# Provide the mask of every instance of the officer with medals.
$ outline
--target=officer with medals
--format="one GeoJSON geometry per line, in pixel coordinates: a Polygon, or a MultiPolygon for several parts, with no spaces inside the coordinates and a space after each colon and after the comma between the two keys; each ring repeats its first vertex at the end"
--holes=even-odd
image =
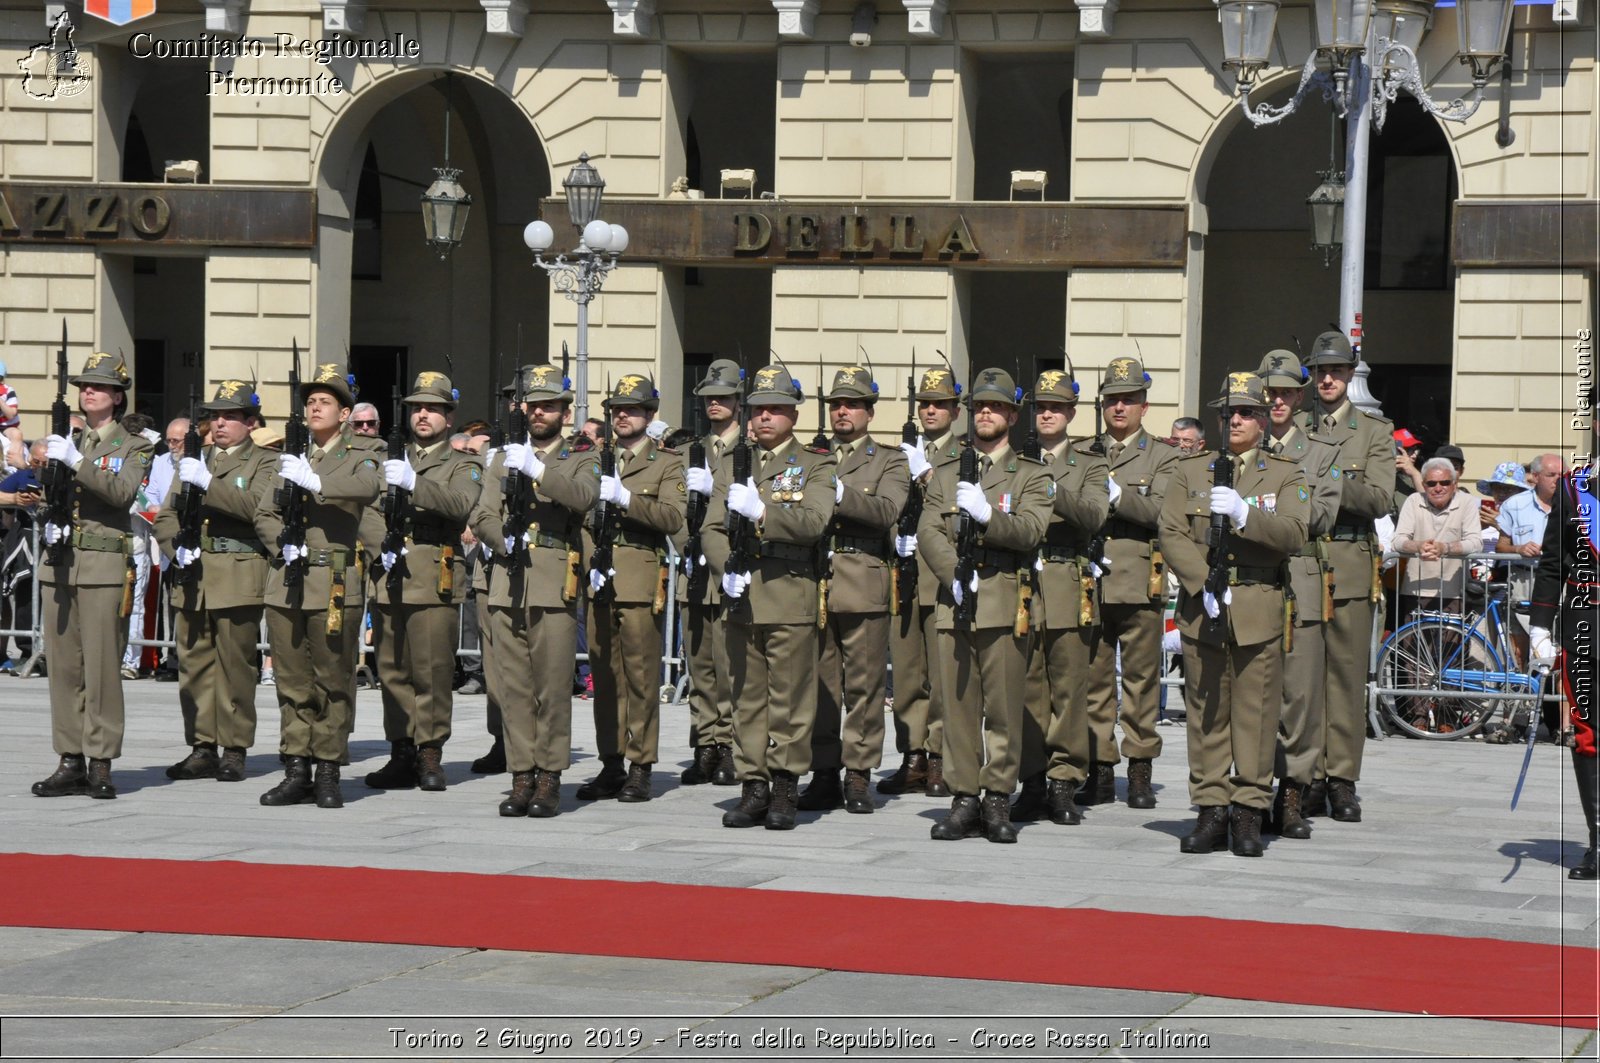
{"type": "MultiPolygon", "coordinates": [[[[690,680],[688,693],[694,762],[679,775],[683,785],[713,784],[728,786],[739,782],[733,754],[733,703],[724,616],[725,605],[718,580],[710,577],[703,553],[687,557],[687,527],[678,544],[685,557],[684,571],[677,584],[678,601],[683,610],[683,635],[690,680]]],[[[743,387],[743,370],[730,359],[714,360],[694,392],[702,404],[709,431],[701,441],[706,456],[703,466],[685,468],[687,491],[709,509],[716,476],[736,440],[739,428],[739,408],[743,387]]]]}
{"type": "Polygon", "coordinates": [[[352,382],[335,363],[323,363],[299,389],[309,436],[308,454],[280,454],[277,481],[284,487],[263,493],[254,520],[260,541],[278,545],[283,528],[282,506],[289,498],[287,484],[307,493],[305,543],[283,542],[272,562],[265,593],[268,630],[282,720],[280,746],[285,758],[285,779],[260,797],[264,806],[294,805],[314,796],[319,808],[341,808],[340,765],[348,759],[348,736],[353,725],[356,657],[361,640],[363,563],[359,555],[361,522],[382,490],[381,455],[355,441],[347,420],[354,401],[352,382]]]}
{"type": "Polygon", "coordinates": [[[257,652],[271,552],[255,530],[255,513],[272,486],[278,469],[277,454],[255,446],[250,433],[259,425],[259,398],[253,383],[225,379],[202,409],[212,423],[212,443],[200,455],[186,455],[178,462],[178,485],[169,491],[153,530],[171,565],[171,599],[175,609],[180,703],[187,733],[194,739],[190,755],[165,771],[169,779],[212,778],[231,783],[244,780],[245,760],[256,734],[257,652]],[[185,489],[203,492],[199,548],[177,545],[180,529],[178,501],[185,489]]]}
{"type": "Polygon", "coordinates": [[[78,437],[47,436],[47,461],[65,469],[74,509],[71,526],[46,522],[42,533],[45,550],[36,570],[42,589],[44,643],[48,666],[53,746],[60,759],[56,771],[31,787],[36,796],[88,795],[103,800],[117,797],[109,766],[121,753],[124,730],[124,700],[119,669],[128,638],[128,620],[134,578],[130,508],[151,465],[152,449],[142,436],[125,431],[121,423],[131,379],[122,357],[96,351],[70,382],[79,389],[79,405],[86,427],[78,437]]]}
{"type": "Polygon", "coordinates": [[[1285,587],[1285,566],[1305,543],[1310,507],[1309,492],[1299,463],[1267,452],[1268,403],[1260,376],[1232,372],[1225,381],[1223,395],[1210,404],[1218,409],[1227,450],[1184,457],[1169,483],[1160,517],[1160,546],[1180,585],[1176,619],[1183,644],[1190,795],[1200,812],[1195,826],[1179,846],[1184,853],[1209,853],[1230,843],[1235,856],[1261,857],[1260,826],[1271,803],[1275,744],[1283,694],[1284,643],[1290,628],[1285,587]],[[1232,462],[1231,475],[1218,475],[1217,462],[1232,462]]]}
{"type": "Polygon", "coordinates": [[[811,768],[811,738],[817,707],[819,578],[817,549],[834,514],[836,488],[833,454],[803,447],[793,434],[804,392],[782,365],[773,365],[755,372],[747,399],[752,440],[750,475],[741,482],[732,480],[736,455],[725,456],[705,524],[704,549],[725,597],[731,685],[735,699],[735,761],[742,785],[740,802],[722,818],[725,827],[746,828],[763,822],[768,830],[790,830],[795,826],[799,777],[811,768]]]}
{"type": "Polygon", "coordinates": [[[891,535],[911,487],[907,459],[898,449],[879,445],[869,432],[879,389],[866,368],[850,366],[837,370],[825,399],[833,434],[830,444],[836,463],[835,511],[827,543],[832,555],[820,656],[817,715],[812,740],[813,780],[800,795],[799,808],[814,811],[844,806],[849,813],[864,814],[874,811],[868,785],[882,758],[890,626],[889,601],[891,535]],[[842,790],[838,772],[846,772],[842,790]]]}
{"type": "Polygon", "coordinates": [[[1300,418],[1300,426],[1310,437],[1335,447],[1341,487],[1340,507],[1325,546],[1333,584],[1333,612],[1324,625],[1327,688],[1323,753],[1302,807],[1305,815],[1321,815],[1330,809],[1335,821],[1360,822],[1361,811],[1356,792],[1366,734],[1367,702],[1365,686],[1373,623],[1381,589],[1378,576],[1381,553],[1374,527],[1375,520],[1391,515],[1394,443],[1392,422],[1354,406],[1347,395],[1357,360],[1347,337],[1335,330],[1318,335],[1307,361],[1317,399],[1300,418]]]}
{"type": "Polygon", "coordinates": [[[459,633],[459,608],[466,598],[466,571],[460,540],[482,484],[482,467],[477,457],[448,445],[459,393],[445,373],[419,372],[410,394],[403,398],[411,439],[399,459],[384,459],[385,503],[397,511],[385,514],[387,524],[403,534],[397,551],[393,542],[381,546],[377,564],[371,569],[372,641],[383,705],[384,730],[391,747],[391,759],[383,768],[364,777],[366,785],[379,789],[419,787],[425,791],[443,791],[448,783],[441,762],[442,748],[452,734],[453,682],[459,633]]]}
{"type": "Polygon", "coordinates": [[[959,482],[960,461],[940,466],[932,475],[918,533],[919,549],[939,581],[938,632],[944,714],[945,775],[954,797],[948,815],[931,828],[933,840],[957,840],[983,833],[991,843],[1014,843],[1017,832],[1010,822],[1010,800],[1018,779],[1022,748],[1025,687],[1034,616],[1031,587],[1037,550],[1050,520],[1055,484],[1041,462],[1014,454],[1009,445],[1009,431],[1018,419],[1021,393],[1005,370],[988,368],[979,373],[969,398],[972,444],[978,453],[977,483],[959,482]],[[976,594],[971,621],[958,624],[955,607],[976,594]],[[974,522],[977,532],[968,554],[959,534],[962,521],[974,522]],[[970,580],[961,574],[970,565],[970,580]]]}
{"type": "Polygon", "coordinates": [[[660,670],[668,576],[668,540],[682,528],[686,507],[684,464],[678,453],[652,438],[645,432],[660,404],[659,393],[648,375],[630,374],[619,377],[605,403],[612,430],[615,473],[601,476],[599,498],[588,532],[585,557],[595,559],[598,536],[610,536],[610,569],[588,568],[588,642],[594,686],[593,709],[601,773],[576,791],[580,800],[616,798],[624,802],[650,801],[652,769],[659,752],[660,670]],[[602,527],[601,507],[610,512],[611,530],[602,527]]]}
{"type": "Polygon", "coordinates": [[[1301,801],[1314,776],[1317,763],[1323,753],[1327,681],[1323,625],[1332,611],[1332,576],[1327,561],[1327,536],[1337,516],[1342,488],[1335,447],[1309,437],[1295,422],[1310,376],[1293,352],[1279,349],[1268,352],[1258,369],[1270,407],[1268,448],[1273,454],[1300,462],[1311,496],[1307,542],[1288,563],[1289,587],[1294,603],[1294,626],[1284,665],[1284,695],[1275,765],[1278,787],[1267,828],[1289,839],[1309,839],[1311,828],[1301,811],[1301,801]]]}
{"type": "Polygon", "coordinates": [[[486,470],[485,485],[469,521],[476,537],[489,548],[489,626],[494,647],[489,685],[500,700],[507,766],[512,774],[511,794],[499,805],[500,816],[554,817],[560,812],[560,779],[571,758],[571,663],[576,657],[583,517],[599,498],[599,468],[589,441],[568,445],[563,438],[563,421],[573,399],[570,383],[556,366],[543,364],[522,376],[529,434],[525,440],[510,440],[486,470]],[[511,471],[528,486],[516,498],[507,489],[511,471]],[[509,535],[508,524],[525,531],[509,535]]]}
{"type": "Polygon", "coordinates": [[[1090,764],[1087,784],[1077,800],[1089,805],[1113,802],[1118,751],[1114,735],[1121,689],[1122,755],[1127,756],[1127,805],[1141,809],[1154,808],[1153,762],[1161,752],[1162,740],[1157,727],[1166,582],[1157,529],[1165,490],[1182,452],[1143,429],[1151,378],[1137,358],[1119,357],[1109,361],[1098,391],[1106,426],[1097,446],[1109,463],[1109,516],[1102,530],[1109,569],[1099,576],[1100,624],[1089,676],[1090,764]]]}
{"type": "Polygon", "coordinates": [[[1054,823],[1068,825],[1082,822],[1074,797],[1087,778],[1089,751],[1087,687],[1098,606],[1088,547],[1105,520],[1108,509],[1108,468],[1105,458],[1093,452],[1091,439],[1074,443],[1067,431],[1077,411],[1079,387],[1070,369],[1041,372],[1033,391],[1033,412],[1043,460],[1054,484],[1051,516],[1039,552],[1038,575],[1039,626],[1029,663],[1021,761],[1022,790],[1011,811],[1012,822],[1028,822],[1047,815],[1054,823]]]}
{"type": "MultiPolygon", "coordinates": [[[[951,796],[944,775],[943,744],[944,709],[941,694],[937,625],[938,579],[918,550],[917,535],[896,535],[894,542],[897,556],[917,558],[917,595],[914,607],[895,616],[891,625],[891,654],[894,678],[894,722],[896,747],[904,757],[895,773],[877,783],[880,794],[923,793],[931,797],[951,796]]],[[[962,388],[948,369],[932,369],[920,376],[915,393],[917,417],[922,433],[915,443],[901,443],[900,450],[907,457],[913,490],[924,493],[922,512],[926,512],[926,488],[936,469],[959,460],[960,442],[954,431],[962,388]]]]}

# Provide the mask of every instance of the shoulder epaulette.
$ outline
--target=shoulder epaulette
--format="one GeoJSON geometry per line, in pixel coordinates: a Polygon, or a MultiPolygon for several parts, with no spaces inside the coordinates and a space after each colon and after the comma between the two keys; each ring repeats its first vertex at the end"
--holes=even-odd
{"type": "Polygon", "coordinates": [[[682,452],[678,448],[670,447],[663,445],[658,445],[657,449],[657,453],[672,455],[678,455],[682,452]]]}
{"type": "Polygon", "coordinates": [[[596,449],[594,443],[585,436],[583,436],[568,446],[563,448],[563,455],[569,450],[572,452],[585,452],[591,450],[596,449]]]}
{"type": "Polygon", "coordinates": [[[1358,408],[1359,412],[1365,416],[1392,430],[1393,422],[1380,414],[1364,409],[1358,408]]]}
{"type": "Polygon", "coordinates": [[[824,447],[818,447],[806,446],[803,449],[810,453],[820,455],[827,455],[831,454],[831,449],[824,447]]]}
{"type": "Polygon", "coordinates": [[[1018,458],[1023,461],[1033,465],[1043,466],[1046,464],[1042,458],[1038,458],[1027,455],[1018,454],[1018,458]]]}

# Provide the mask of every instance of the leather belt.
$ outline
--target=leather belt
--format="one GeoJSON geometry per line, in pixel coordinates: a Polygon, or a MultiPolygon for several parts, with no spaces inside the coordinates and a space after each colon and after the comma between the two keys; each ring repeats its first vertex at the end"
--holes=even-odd
{"type": "Polygon", "coordinates": [[[650,536],[619,530],[613,541],[613,546],[623,546],[655,552],[660,552],[665,549],[662,537],[658,535],[650,536]]]}
{"type": "Polygon", "coordinates": [[[1373,529],[1369,526],[1346,524],[1336,524],[1329,532],[1327,538],[1339,541],[1366,541],[1373,533],[1373,529]]]}
{"type": "Polygon", "coordinates": [[[416,529],[407,537],[411,544],[438,547],[455,546],[459,544],[461,537],[459,531],[452,534],[431,529],[425,530],[416,529]]]}
{"type": "Polygon", "coordinates": [[[833,546],[836,553],[854,553],[868,555],[880,560],[888,560],[890,551],[885,540],[842,535],[836,535],[833,540],[833,546]]]}
{"type": "Polygon", "coordinates": [[[543,533],[528,533],[532,544],[538,547],[551,548],[569,552],[575,549],[568,540],[543,533]]]}
{"type": "Polygon", "coordinates": [[[997,568],[1007,571],[1013,571],[1025,564],[1024,556],[1016,552],[1008,550],[984,548],[978,548],[973,551],[973,562],[979,567],[990,567],[997,568]]]}
{"type": "Polygon", "coordinates": [[[1105,535],[1111,539],[1132,539],[1148,542],[1153,540],[1157,535],[1157,531],[1135,522],[1118,519],[1109,519],[1105,526],[1105,535]]]}
{"type": "Polygon", "coordinates": [[[1243,566],[1231,566],[1228,570],[1228,582],[1230,586],[1253,585],[1265,585],[1279,588],[1283,586],[1281,567],[1243,566]]]}
{"type": "Polygon", "coordinates": [[[75,527],[72,532],[71,545],[76,548],[97,552],[132,553],[132,536],[128,534],[112,535],[105,535],[75,527]]]}
{"type": "Polygon", "coordinates": [[[231,554],[251,554],[266,555],[265,546],[258,540],[249,540],[218,536],[202,536],[201,544],[203,552],[231,554]]]}
{"type": "Polygon", "coordinates": [[[759,544],[761,557],[774,558],[785,560],[810,562],[815,560],[816,552],[814,547],[782,542],[763,541],[759,544]]]}
{"type": "Polygon", "coordinates": [[[1047,563],[1073,563],[1086,564],[1088,560],[1086,547],[1061,546],[1046,544],[1041,549],[1041,559],[1047,563]]]}
{"type": "Polygon", "coordinates": [[[306,551],[305,558],[307,565],[315,567],[329,567],[337,569],[347,568],[351,563],[352,551],[342,548],[328,550],[311,549],[306,551]]]}

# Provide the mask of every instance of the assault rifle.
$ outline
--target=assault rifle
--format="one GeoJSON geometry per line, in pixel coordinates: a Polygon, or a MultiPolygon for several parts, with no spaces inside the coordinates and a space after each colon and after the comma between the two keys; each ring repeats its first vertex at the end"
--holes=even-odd
{"type": "MultiPolygon", "coordinates": [[[[901,557],[896,553],[891,569],[891,605],[897,615],[904,615],[915,606],[917,600],[918,564],[915,556],[901,557]]],[[[923,507],[923,487],[913,480],[895,529],[898,536],[912,536],[916,534],[923,507]]],[[[913,349],[911,366],[907,388],[907,418],[902,427],[902,443],[916,446],[921,435],[916,415],[916,387],[915,354],[913,349]]]]}
{"type": "MultiPolygon", "coordinates": [[[[507,561],[508,571],[514,576],[522,570],[527,558],[526,544],[524,540],[528,527],[527,511],[532,486],[521,470],[507,467],[502,485],[504,536],[514,543],[507,561]]],[[[523,368],[519,365],[515,376],[514,395],[505,435],[505,443],[528,443],[528,421],[523,398],[525,391],[523,368]]]]}
{"type": "MultiPolygon", "coordinates": [[[[63,563],[70,545],[74,510],[75,474],[69,465],[59,460],[50,460],[45,468],[41,486],[44,503],[44,521],[61,529],[61,538],[45,548],[45,563],[52,565],[63,563]]],[[[68,380],[67,347],[67,324],[63,318],[62,342],[57,354],[57,394],[51,408],[51,433],[63,439],[71,438],[70,411],[65,398],[68,380]]]]}
{"type": "MultiPolygon", "coordinates": [[[[729,553],[725,571],[747,577],[754,559],[755,531],[752,521],[730,508],[726,512],[725,529],[729,544],[729,553]]],[[[738,434],[731,454],[731,483],[744,483],[752,476],[752,455],[748,439],[749,427],[749,408],[741,388],[738,434]]]]}
{"type": "MultiPolygon", "coordinates": [[[[187,566],[172,565],[169,570],[172,582],[177,585],[192,585],[202,578],[202,561],[198,555],[202,545],[204,489],[192,483],[183,482],[175,506],[178,523],[178,531],[173,543],[175,550],[194,551],[196,556],[187,566]]],[[[202,442],[197,425],[200,413],[199,387],[197,382],[191,384],[188,426],[184,439],[183,456],[203,461],[202,442]]]]}
{"type": "MultiPolygon", "coordinates": [[[[1089,543],[1089,563],[1104,570],[1105,566],[1103,561],[1106,549],[1108,516],[1089,543]]],[[[1091,453],[1103,458],[1107,456],[1107,447],[1105,442],[1102,407],[1097,394],[1095,402],[1095,436],[1088,449],[1091,453]]]]}
{"type": "MultiPolygon", "coordinates": [[[[976,620],[977,593],[973,586],[977,571],[976,555],[980,528],[976,519],[964,511],[958,513],[956,541],[957,563],[954,582],[961,588],[961,597],[954,609],[954,623],[958,629],[969,629],[976,620]]],[[[959,463],[958,483],[982,484],[978,472],[978,456],[975,448],[974,423],[975,408],[972,399],[973,379],[969,376],[967,393],[965,401],[967,418],[959,463]]]]}
{"type": "MultiPolygon", "coordinates": [[[[708,569],[700,560],[702,553],[702,529],[709,506],[709,496],[691,493],[688,500],[686,515],[687,536],[682,560],[684,573],[688,581],[687,590],[689,601],[699,601],[704,594],[708,577],[708,569]]],[[[691,468],[704,468],[707,460],[705,438],[709,431],[709,424],[705,414],[705,400],[696,395],[693,415],[694,437],[689,446],[689,464],[691,468]]]]}
{"type": "MultiPolygon", "coordinates": [[[[1225,606],[1225,599],[1228,589],[1229,518],[1227,514],[1212,513],[1207,538],[1209,550],[1208,562],[1210,566],[1203,588],[1213,595],[1219,607],[1218,616],[1209,621],[1214,625],[1221,623],[1221,608],[1225,606]]],[[[1233,454],[1224,448],[1218,453],[1213,465],[1213,487],[1231,487],[1233,483],[1233,454]]]]}
{"type": "MultiPolygon", "coordinates": [[[[589,561],[589,571],[601,573],[605,580],[594,594],[595,601],[600,602],[614,599],[615,593],[611,578],[614,567],[614,544],[620,527],[620,515],[615,505],[602,499],[596,505],[592,521],[594,548],[589,561]]],[[[609,407],[603,407],[602,441],[599,462],[601,477],[615,476],[617,466],[614,435],[614,425],[609,407]]],[[[611,395],[611,384],[608,374],[607,395],[611,395]]]]}
{"type": "MultiPolygon", "coordinates": [[[[815,547],[818,578],[818,609],[817,628],[826,629],[828,596],[833,567],[834,539],[839,527],[836,508],[834,514],[815,547]]],[[[811,444],[811,450],[825,453],[831,451],[830,439],[827,433],[827,420],[826,405],[822,397],[825,391],[823,366],[819,360],[817,371],[818,388],[815,395],[818,411],[818,431],[811,444]]]]}
{"type": "MultiPolygon", "coordinates": [[[[392,597],[400,592],[407,572],[404,556],[406,548],[406,523],[410,508],[411,492],[397,484],[389,484],[381,505],[385,518],[385,532],[380,554],[394,554],[395,561],[386,574],[386,586],[392,597]]],[[[392,421],[387,443],[387,460],[397,461],[405,459],[406,438],[405,413],[401,375],[403,371],[401,356],[397,350],[392,391],[392,421]]]]}
{"type": "MultiPolygon", "coordinates": [[[[284,581],[286,587],[301,585],[307,566],[305,551],[309,516],[310,494],[305,488],[285,480],[274,494],[274,503],[280,513],[283,527],[278,537],[278,547],[294,546],[300,553],[293,562],[285,562],[284,581]]],[[[306,457],[310,443],[309,431],[301,405],[298,344],[296,339],[292,347],[292,361],[289,376],[290,392],[290,412],[284,428],[283,453],[306,457]]]]}

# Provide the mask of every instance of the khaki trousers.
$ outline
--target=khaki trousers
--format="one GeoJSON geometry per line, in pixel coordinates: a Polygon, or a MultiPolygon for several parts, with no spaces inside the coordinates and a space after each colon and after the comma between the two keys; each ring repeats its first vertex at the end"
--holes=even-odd
{"type": "Polygon", "coordinates": [[[1284,659],[1283,699],[1274,768],[1275,775],[1303,785],[1314,781],[1317,764],[1322,756],[1326,725],[1325,712],[1327,694],[1326,653],[1323,624],[1319,622],[1294,627],[1293,646],[1284,659]]]}
{"type": "Polygon", "coordinates": [[[248,750],[254,744],[257,722],[255,698],[258,675],[256,658],[263,608],[260,604],[225,609],[177,610],[175,630],[179,679],[178,691],[187,745],[208,744],[248,750]]]}
{"type": "Polygon", "coordinates": [[[507,766],[511,773],[539,770],[563,772],[571,762],[572,665],[577,651],[577,621],[573,608],[510,607],[490,606],[489,623],[495,645],[491,686],[499,691],[507,766]]]}
{"type": "Polygon", "coordinates": [[[1218,646],[1187,638],[1183,640],[1190,794],[1192,802],[1201,807],[1235,804],[1266,811],[1272,804],[1273,761],[1283,692],[1283,656],[1281,639],[1249,646],[1228,645],[1218,646]]]}
{"type": "Polygon", "coordinates": [[[1081,627],[1056,631],[1047,630],[1035,637],[1027,675],[1020,774],[1023,780],[1046,770],[1050,778],[1077,783],[1086,781],[1090,747],[1087,691],[1093,629],[1081,627]]]}
{"type": "Polygon", "coordinates": [[[632,764],[652,765],[658,761],[661,659],[664,618],[653,613],[651,605],[590,601],[587,613],[588,641],[594,687],[592,703],[598,753],[603,757],[622,755],[632,764]]]}
{"type": "Polygon", "coordinates": [[[486,592],[473,596],[473,607],[476,611],[478,624],[481,668],[487,703],[486,730],[498,740],[503,737],[502,714],[497,682],[494,678],[493,653],[493,637],[490,623],[486,592]]]}
{"type": "Polygon", "coordinates": [[[272,606],[267,608],[267,621],[281,720],[280,750],[285,754],[341,763],[347,759],[349,731],[354,718],[356,657],[361,640],[362,608],[344,608],[341,631],[333,635],[326,632],[327,609],[313,610],[272,606]]]}
{"type": "Polygon", "coordinates": [[[392,743],[410,738],[415,744],[442,747],[451,735],[455,654],[459,638],[459,615],[454,605],[399,605],[374,606],[371,612],[373,649],[382,698],[385,736],[392,743]]]}
{"type": "Polygon", "coordinates": [[[939,659],[942,669],[941,689],[944,693],[944,776],[954,795],[975,796],[982,790],[1008,794],[1015,790],[1019,772],[1030,637],[1016,638],[1009,627],[939,631],[939,659]]]}
{"type": "Polygon", "coordinates": [[[890,618],[887,613],[830,613],[821,638],[816,722],[812,738],[812,770],[819,772],[837,772],[841,767],[871,772],[880,766],[885,735],[884,704],[886,697],[890,618]]]}
{"type": "Polygon", "coordinates": [[[734,704],[730,684],[729,649],[721,604],[688,603],[684,607],[683,618],[687,666],[690,674],[689,703],[691,714],[691,746],[732,745],[734,704]]]}
{"type": "Polygon", "coordinates": [[[1120,718],[1123,730],[1122,755],[1132,758],[1154,758],[1160,755],[1163,741],[1156,727],[1159,711],[1159,681],[1161,669],[1162,605],[1102,604],[1100,634],[1093,647],[1088,682],[1088,704],[1090,739],[1089,756],[1095,762],[1115,764],[1119,760],[1113,729],[1117,719],[1117,645],[1121,643],[1122,699],[1120,718]]]}
{"type": "Polygon", "coordinates": [[[770,780],[774,771],[785,771],[800,777],[811,769],[811,737],[816,715],[818,684],[816,670],[819,640],[815,623],[796,625],[745,624],[730,618],[725,623],[729,635],[730,685],[735,694],[734,731],[735,766],[741,781],[770,780]]]}
{"type": "Polygon", "coordinates": [[[121,755],[124,730],[124,701],[120,669],[130,627],[120,611],[124,593],[122,584],[80,587],[60,583],[42,585],[41,589],[54,751],[59,755],[82,755],[92,759],[113,759],[121,755]]]}
{"type": "Polygon", "coordinates": [[[1329,777],[1355,781],[1359,778],[1366,734],[1367,710],[1366,687],[1375,605],[1367,597],[1335,601],[1333,619],[1324,624],[1326,675],[1325,737],[1323,762],[1316,773],[1318,778],[1329,777]]]}
{"type": "Polygon", "coordinates": [[[908,612],[890,618],[890,644],[894,673],[894,721],[897,751],[904,753],[919,749],[932,754],[941,754],[943,749],[943,711],[939,691],[941,669],[928,663],[938,657],[938,639],[934,607],[917,605],[908,612]]]}

